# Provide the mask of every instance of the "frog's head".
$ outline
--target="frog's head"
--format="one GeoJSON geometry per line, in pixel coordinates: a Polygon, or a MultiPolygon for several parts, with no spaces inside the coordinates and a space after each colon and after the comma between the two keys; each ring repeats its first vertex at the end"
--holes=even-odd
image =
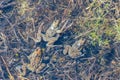
{"type": "Polygon", "coordinates": [[[35,51],[35,55],[36,54],[40,55],[41,54],[41,50],[38,46],[35,51]]]}
{"type": "Polygon", "coordinates": [[[53,30],[54,29],[58,26],[59,22],[59,20],[54,20],[50,28],[53,30]]]}
{"type": "Polygon", "coordinates": [[[81,39],[79,40],[77,45],[80,47],[81,46],[85,43],[85,39],[81,39]]]}

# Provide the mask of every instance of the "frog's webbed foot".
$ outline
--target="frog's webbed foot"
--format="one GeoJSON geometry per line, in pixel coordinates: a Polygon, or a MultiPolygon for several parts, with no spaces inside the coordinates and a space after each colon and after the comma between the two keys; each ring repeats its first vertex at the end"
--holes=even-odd
{"type": "Polygon", "coordinates": [[[26,74],[26,65],[24,63],[23,65],[19,65],[16,67],[15,68],[16,71],[18,76],[25,76],[26,74]]]}
{"type": "Polygon", "coordinates": [[[14,69],[18,70],[16,71],[17,73],[17,80],[30,80],[28,79],[25,77],[23,77],[27,74],[22,71],[24,71],[22,66],[18,66],[14,69]]]}

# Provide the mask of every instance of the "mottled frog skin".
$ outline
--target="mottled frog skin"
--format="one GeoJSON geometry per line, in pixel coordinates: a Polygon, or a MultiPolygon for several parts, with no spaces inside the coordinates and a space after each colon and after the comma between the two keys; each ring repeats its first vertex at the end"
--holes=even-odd
{"type": "Polygon", "coordinates": [[[82,53],[80,51],[80,47],[84,44],[85,40],[81,39],[77,41],[71,46],[70,45],[66,45],[63,51],[63,54],[67,54],[68,52],[68,54],[71,58],[75,58],[79,57],[82,53]]]}
{"type": "Polygon", "coordinates": [[[58,26],[59,20],[57,20],[53,21],[53,22],[49,28],[47,30],[45,34],[42,34],[42,36],[43,40],[48,42],[47,45],[48,46],[52,45],[52,43],[53,43],[59,38],[59,34],[56,33],[56,32],[58,28],[58,26]],[[57,36],[53,36],[56,34],[57,34],[57,36]]]}
{"type": "Polygon", "coordinates": [[[35,49],[35,51],[31,54],[28,56],[28,59],[31,61],[29,62],[31,63],[27,64],[27,68],[32,71],[34,72],[39,66],[38,66],[41,60],[41,50],[42,49],[39,48],[35,49]]]}
{"type": "Polygon", "coordinates": [[[60,33],[61,33],[66,29],[72,26],[73,23],[72,23],[67,26],[68,20],[66,21],[65,22],[63,26],[59,29],[59,26],[58,25],[60,20],[54,20],[50,27],[48,28],[45,34],[42,34],[42,36],[43,40],[48,42],[47,45],[48,46],[53,46],[53,44],[57,39],[58,41],[59,36],[60,38],[60,33]]]}
{"type": "Polygon", "coordinates": [[[26,68],[33,72],[39,73],[42,68],[46,66],[45,65],[44,63],[41,63],[41,57],[42,53],[40,48],[36,48],[34,52],[28,56],[28,58],[30,61],[30,63],[24,63],[22,67],[23,67],[23,72],[25,76],[26,73],[26,68]]]}

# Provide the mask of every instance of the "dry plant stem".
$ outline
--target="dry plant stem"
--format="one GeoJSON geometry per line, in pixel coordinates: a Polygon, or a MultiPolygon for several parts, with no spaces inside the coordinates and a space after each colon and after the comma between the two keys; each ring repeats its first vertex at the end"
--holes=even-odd
{"type": "Polygon", "coordinates": [[[30,79],[20,76],[19,76],[18,80],[30,80],[30,79]]]}
{"type": "Polygon", "coordinates": [[[42,37],[41,33],[43,25],[44,25],[44,22],[42,22],[39,27],[37,32],[34,39],[34,37],[31,38],[36,42],[41,42],[41,37],[42,37]]]}
{"type": "Polygon", "coordinates": [[[92,71],[95,63],[95,59],[94,61],[91,65],[89,69],[88,79],[90,79],[92,75],[92,71]]]}
{"type": "Polygon", "coordinates": [[[91,8],[94,4],[96,0],[94,2],[89,5],[86,9],[87,10],[91,8]]]}
{"type": "Polygon", "coordinates": [[[73,21],[69,26],[66,27],[68,28],[64,28],[63,32],[64,32],[68,29],[73,25],[73,21]]]}
{"type": "Polygon", "coordinates": [[[7,17],[8,16],[5,16],[5,15],[1,13],[2,16],[6,18],[6,19],[12,28],[14,27],[10,22],[7,17]]]}
{"type": "MultiPolygon", "coordinates": [[[[115,58],[118,62],[120,58],[119,57],[118,47],[117,50],[115,47],[115,52],[117,57],[115,57],[115,58]]],[[[117,47],[117,46],[116,45],[116,47],[117,47]]]]}
{"type": "Polygon", "coordinates": [[[86,32],[79,35],[74,38],[76,39],[82,37],[80,36],[85,36],[91,32],[95,30],[93,29],[87,31],[86,32]]]}
{"type": "Polygon", "coordinates": [[[62,32],[63,30],[66,26],[69,20],[67,20],[61,29],[62,32]]]}
{"type": "Polygon", "coordinates": [[[6,42],[6,38],[5,33],[4,35],[1,31],[0,36],[0,38],[3,40],[0,44],[4,43],[5,47],[3,50],[0,50],[0,53],[5,52],[6,52],[8,47],[7,48],[6,42]]]}
{"type": "Polygon", "coordinates": [[[11,73],[10,72],[8,67],[3,57],[1,55],[1,58],[4,64],[9,75],[10,80],[15,80],[11,73]]]}
{"type": "Polygon", "coordinates": [[[61,29],[56,31],[59,33],[62,33],[66,31],[68,29],[73,25],[73,22],[71,23],[67,26],[67,25],[69,21],[69,19],[67,20],[63,20],[63,22],[65,22],[61,29]]]}
{"type": "Polygon", "coordinates": [[[0,53],[2,53],[6,51],[7,49],[6,50],[7,46],[4,50],[0,50],[0,53]]]}
{"type": "Polygon", "coordinates": [[[1,1],[0,6],[0,8],[3,8],[13,5],[17,4],[14,2],[8,4],[3,6],[1,1]]]}
{"type": "Polygon", "coordinates": [[[31,18],[33,29],[33,33],[35,30],[35,22],[33,18],[31,18]]]}

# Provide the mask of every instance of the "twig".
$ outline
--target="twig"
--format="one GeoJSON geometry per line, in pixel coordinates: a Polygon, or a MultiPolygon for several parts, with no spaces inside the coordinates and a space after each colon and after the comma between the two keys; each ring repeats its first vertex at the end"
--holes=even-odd
{"type": "Polygon", "coordinates": [[[8,18],[7,17],[7,16],[2,13],[0,13],[7,21],[11,27],[9,30],[14,28],[15,24],[12,24],[8,18]]]}
{"type": "Polygon", "coordinates": [[[9,79],[11,80],[15,80],[11,73],[10,72],[8,67],[3,57],[1,55],[1,58],[4,64],[9,75],[9,79]]]}
{"type": "Polygon", "coordinates": [[[95,30],[93,29],[91,30],[89,30],[84,33],[81,34],[75,37],[75,39],[82,37],[80,36],[85,36],[86,35],[95,30]]]}

